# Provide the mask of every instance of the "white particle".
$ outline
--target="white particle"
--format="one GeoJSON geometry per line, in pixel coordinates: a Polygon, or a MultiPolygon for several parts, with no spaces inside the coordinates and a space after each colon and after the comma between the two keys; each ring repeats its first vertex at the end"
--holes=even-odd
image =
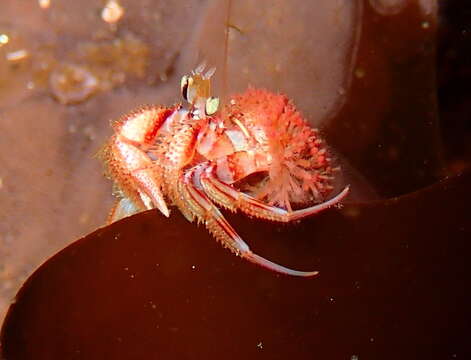
{"type": "Polygon", "coordinates": [[[9,38],[8,35],[4,34],[0,34],[0,48],[3,45],[7,44],[9,42],[9,38]]]}
{"type": "Polygon", "coordinates": [[[13,62],[22,60],[28,57],[29,56],[29,52],[27,50],[23,49],[15,51],[11,52],[10,52],[6,54],[6,59],[13,62]]]}
{"type": "Polygon", "coordinates": [[[105,6],[102,11],[101,16],[104,21],[108,23],[114,23],[118,21],[122,17],[124,13],[124,9],[123,8],[118,2],[114,0],[109,0],[105,6]]]}
{"type": "Polygon", "coordinates": [[[44,9],[46,9],[50,7],[50,0],[38,0],[39,6],[44,9]]]}

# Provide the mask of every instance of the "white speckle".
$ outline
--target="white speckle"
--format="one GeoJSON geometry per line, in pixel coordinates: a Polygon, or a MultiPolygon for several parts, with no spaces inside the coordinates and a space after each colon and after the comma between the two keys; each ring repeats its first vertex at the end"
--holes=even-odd
{"type": "Polygon", "coordinates": [[[166,82],[168,79],[168,78],[167,74],[163,73],[162,72],[159,76],[159,77],[162,82],[166,82]]]}
{"type": "Polygon", "coordinates": [[[259,349],[263,349],[263,343],[260,341],[257,345],[257,346],[259,349]]]}
{"type": "Polygon", "coordinates": [[[9,38],[8,35],[4,34],[0,34],[0,47],[8,43],[9,42],[9,38]]]}
{"type": "Polygon", "coordinates": [[[115,0],[109,0],[106,4],[102,11],[101,16],[104,21],[111,24],[116,22],[119,21],[124,14],[124,10],[122,6],[115,0]]]}
{"type": "Polygon", "coordinates": [[[46,9],[50,7],[50,0],[38,0],[38,2],[39,6],[43,9],[46,9]]]}
{"type": "Polygon", "coordinates": [[[84,127],[83,132],[86,137],[91,141],[95,140],[96,138],[96,133],[94,127],[90,125],[88,125],[84,127]]]}
{"type": "Polygon", "coordinates": [[[352,355],[351,358],[351,360],[359,360],[359,359],[358,355],[352,355]]]}
{"type": "Polygon", "coordinates": [[[195,270],[197,268],[195,267],[197,266],[193,265],[191,266],[192,270],[195,270]]]}
{"type": "Polygon", "coordinates": [[[428,21],[424,21],[421,23],[421,27],[424,29],[428,29],[430,27],[430,23],[428,21]]]}
{"type": "Polygon", "coordinates": [[[125,267],[124,270],[127,271],[130,269],[127,267],[125,267]]]}
{"type": "Polygon", "coordinates": [[[374,342],[375,340],[372,336],[370,339],[370,342],[374,342]]]}
{"type": "Polygon", "coordinates": [[[15,51],[11,52],[10,52],[6,54],[6,59],[13,62],[22,60],[28,57],[29,56],[29,52],[27,50],[23,49],[15,51]]]}

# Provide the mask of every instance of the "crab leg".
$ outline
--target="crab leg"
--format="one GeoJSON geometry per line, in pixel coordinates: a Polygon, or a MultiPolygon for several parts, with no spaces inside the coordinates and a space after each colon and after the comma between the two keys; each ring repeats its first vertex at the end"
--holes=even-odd
{"type": "Polygon", "coordinates": [[[272,262],[252,252],[247,244],[241,238],[203,191],[199,187],[199,175],[194,173],[198,166],[188,170],[181,178],[181,190],[183,190],[184,201],[199,222],[203,222],[212,235],[235,254],[256,264],[276,272],[288,275],[306,277],[318,275],[317,271],[308,272],[293,270],[272,262]]]}
{"type": "Polygon", "coordinates": [[[292,222],[317,213],[322,211],[340,202],[349,192],[349,186],[345,187],[341,192],[331,199],[319,204],[303,209],[292,211],[287,211],[281,208],[268,205],[242,192],[237,191],[232,187],[217,178],[215,170],[215,165],[209,165],[201,176],[201,183],[205,191],[212,200],[225,207],[233,211],[239,209],[248,215],[257,217],[262,219],[281,222],[292,222]]]}
{"type": "Polygon", "coordinates": [[[130,198],[125,197],[118,200],[113,207],[110,212],[107,220],[107,224],[110,224],[121,219],[132,215],[137,213],[142,210],[137,206],[135,204],[130,198]]]}

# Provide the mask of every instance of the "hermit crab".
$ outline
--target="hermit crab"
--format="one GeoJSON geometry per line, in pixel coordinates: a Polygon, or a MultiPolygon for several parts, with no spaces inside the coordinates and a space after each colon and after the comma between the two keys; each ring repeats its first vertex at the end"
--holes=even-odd
{"type": "Polygon", "coordinates": [[[114,133],[104,148],[103,156],[108,176],[114,181],[115,193],[120,198],[108,217],[111,222],[140,211],[156,208],[167,218],[170,213],[168,205],[176,206],[188,221],[202,223],[216,239],[238,256],[276,272],[297,276],[313,276],[319,273],[293,270],[274,263],[254,253],[225,219],[218,206],[231,211],[240,211],[252,217],[278,222],[293,222],[321,211],[340,202],[349,192],[348,186],[333,198],[324,200],[332,190],[333,177],[337,169],[333,167],[327,150],[316,129],[311,128],[286,96],[250,87],[245,93],[232,96],[223,107],[219,109],[219,99],[210,96],[210,79],[215,69],[205,70],[203,65],[181,79],[181,93],[188,106],[145,106],[128,114],[113,124],[114,133]]]}

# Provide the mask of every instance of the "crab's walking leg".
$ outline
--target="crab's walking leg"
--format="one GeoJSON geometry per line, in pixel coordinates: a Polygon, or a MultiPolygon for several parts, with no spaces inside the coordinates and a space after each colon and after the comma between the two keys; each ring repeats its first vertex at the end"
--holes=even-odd
{"type": "Polygon", "coordinates": [[[242,192],[237,191],[232,187],[217,178],[214,164],[207,167],[201,177],[201,182],[204,189],[211,199],[223,206],[233,211],[239,209],[249,215],[268,220],[282,222],[288,222],[295,221],[322,211],[340,202],[349,192],[349,186],[345,187],[341,192],[331,199],[319,204],[303,209],[292,211],[287,211],[281,208],[268,205],[242,192]]]}
{"type": "Polygon", "coordinates": [[[108,215],[107,224],[110,224],[121,219],[132,215],[137,213],[142,210],[138,207],[137,207],[133,200],[126,197],[118,200],[115,204],[108,215]]]}
{"type": "Polygon", "coordinates": [[[210,232],[226,247],[236,254],[256,264],[276,272],[289,275],[307,277],[318,275],[317,271],[308,272],[293,270],[272,262],[252,252],[249,247],[240,237],[202,190],[200,186],[200,172],[195,171],[202,168],[200,164],[199,166],[189,169],[181,178],[181,187],[185,202],[199,222],[203,222],[210,232]]]}
{"type": "Polygon", "coordinates": [[[192,221],[196,218],[199,222],[203,222],[214,237],[236,254],[254,263],[276,272],[294,276],[302,276],[306,277],[317,275],[318,271],[310,272],[304,272],[289,269],[263,258],[253,253],[207,196],[201,186],[200,175],[206,164],[205,163],[183,170],[193,158],[197,142],[198,127],[187,121],[187,117],[182,117],[182,121],[173,134],[174,139],[165,155],[164,163],[160,165],[163,169],[164,182],[166,186],[166,192],[188,220],[192,221]]]}

